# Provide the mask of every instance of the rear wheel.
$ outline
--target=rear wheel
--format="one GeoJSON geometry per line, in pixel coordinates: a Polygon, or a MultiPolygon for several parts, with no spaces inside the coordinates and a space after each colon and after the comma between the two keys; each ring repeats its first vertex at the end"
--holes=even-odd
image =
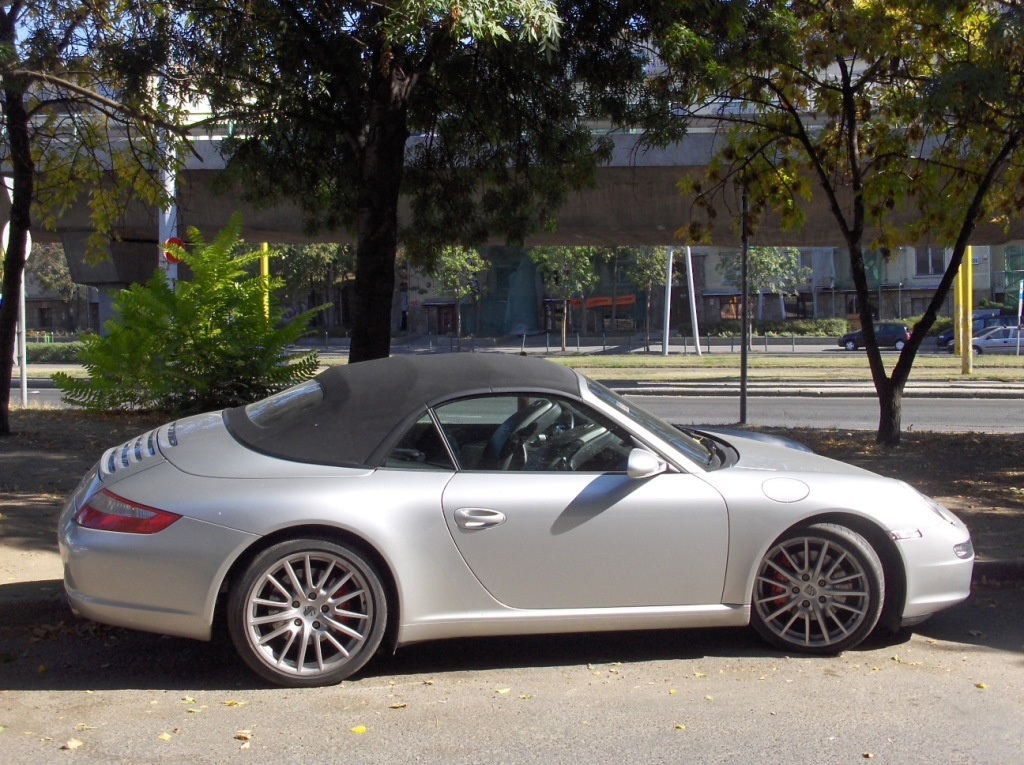
{"type": "Polygon", "coordinates": [[[855,341],[851,340],[847,340],[845,343],[845,349],[849,351],[853,351],[857,350],[857,345],[855,341]]]}
{"type": "Polygon", "coordinates": [[[256,556],[232,588],[228,603],[228,626],[235,648],[250,667],[267,680],[282,686],[305,687],[335,684],[359,670],[370,660],[381,643],[387,619],[387,604],[381,580],[372,564],[348,546],[317,539],[299,539],[276,544],[256,556]]]}
{"type": "Polygon", "coordinates": [[[905,346],[905,341],[901,339],[894,342],[894,349],[897,351],[902,351],[905,346]]]}
{"type": "Polygon", "coordinates": [[[869,635],[878,622],[884,598],[884,576],[880,560],[870,544],[860,535],[845,527],[832,524],[818,524],[792,530],[781,537],[765,555],[758,567],[752,598],[751,621],[753,628],[770,643],[784,650],[816,654],[834,654],[857,645],[869,635]]]}

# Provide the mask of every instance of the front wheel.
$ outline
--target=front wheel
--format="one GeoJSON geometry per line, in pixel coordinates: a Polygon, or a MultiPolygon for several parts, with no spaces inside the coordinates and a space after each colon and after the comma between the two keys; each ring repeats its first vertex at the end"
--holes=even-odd
{"type": "Polygon", "coordinates": [[[897,340],[894,344],[894,349],[897,351],[902,351],[905,346],[905,340],[897,340]]]}
{"type": "Polygon", "coordinates": [[[276,544],[256,556],[231,589],[228,602],[228,625],[233,643],[244,661],[258,674],[276,684],[288,687],[309,687],[336,684],[362,668],[373,656],[382,640],[387,619],[387,604],[381,580],[373,565],[348,546],[320,539],[297,539],[276,544]]]}
{"type": "Polygon", "coordinates": [[[754,629],[768,642],[784,650],[823,655],[834,654],[855,646],[865,639],[877,625],[884,599],[884,576],[880,560],[870,544],[860,535],[845,527],[832,524],[818,524],[792,530],[781,537],[764,556],[757,569],[752,599],[751,622],[754,629]]]}
{"type": "Polygon", "coordinates": [[[845,343],[845,349],[848,351],[853,351],[857,350],[857,344],[852,340],[847,340],[845,343]]]}

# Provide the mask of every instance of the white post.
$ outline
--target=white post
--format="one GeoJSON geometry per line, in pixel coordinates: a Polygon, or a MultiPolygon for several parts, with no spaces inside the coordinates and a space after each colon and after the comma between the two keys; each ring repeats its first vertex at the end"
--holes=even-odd
{"type": "Polygon", "coordinates": [[[662,355],[667,356],[669,352],[670,318],[671,304],[671,288],[673,264],[674,248],[669,246],[668,250],[666,271],[665,286],[663,331],[662,350],[662,355]]]}
{"type": "Polygon", "coordinates": [[[692,264],[692,254],[690,246],[686,246],[686,267],[688,288],[690,307],[691,325],[692,325],[695,349],[698,356],[702,354],[700,343],[696,304],[696,300],[692,264]]]}
{"type": "MultiPolygon", "coordinates": [[[[22,408],[26,408],[28,403],[27,390],[27,357],[26,334],[26,294],[25,277],[23,273],[20,288],[18,333],[19,341],[21,402],[22,408]]],[[[26,261],[31,245],[31,238],[26,239],[26,261]]]]}
{"type": "MultiPolygon", "coordinates": [[[[172,201],[167,209],[161,209],[159,213],[158,230],[158,243],[160,248],[159,261],[160,266],[164,271],[168,283],[173,289],[178,277],[178,268],[176,262],[172,262],[166,258],[165,254],[167,241],[177,236],[176,176],[162,167],[160,173],[164,190],[172,201]]],[[[165,151],[167,147],[162,147],[165,151]]]]}
{"type": "MultiPolygon", "coordinates": [[[[16,329],[16,349],[20,372],[21,402],[22,408],[27,407],[27,358],[26,335],[26,277],[23,269],[18,299],[18,321],[16,329]]],[[[10,201],[13,201],[13,177],[5,176],[3,180],[6,192],[10,201]]],[[[24,258],[26,264],[31,252],[32,244],[31,233],[26,230],[26,237],[24,258]]],[[[10,223],[8,222],[4,228],[2,245],[5,253],[9,244],[10,223]]]]}

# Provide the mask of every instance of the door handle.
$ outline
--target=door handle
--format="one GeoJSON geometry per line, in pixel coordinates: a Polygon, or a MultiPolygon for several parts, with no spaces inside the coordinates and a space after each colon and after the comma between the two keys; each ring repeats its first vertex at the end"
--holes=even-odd
{"type": "Polygon", "coordinates": [[[454,512],[455,521],[460,528],[467,530],[476,530],[499,525],[505,522],[506,517],[502,512],[484,508],[459,508],[454,512]]]}

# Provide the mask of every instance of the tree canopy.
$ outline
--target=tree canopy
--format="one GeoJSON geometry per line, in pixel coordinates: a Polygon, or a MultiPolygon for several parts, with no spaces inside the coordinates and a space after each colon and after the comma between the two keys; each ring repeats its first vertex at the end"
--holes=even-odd
{"type": "MultiPolygon", "coordinates": [[[[166,198],[159,176],[160,168],[175,166],[185,143],[181,104],[163,99],[153,84],[170,75],[165,66],[171,47],[173,19],[165,4],[110,0],[91,2],[8,0],[0,9],[0,161],[9,169],[11,186],[10,232],[0,293],[18,296],[23,282],[27,244],[34,226],[52,227],[61,213],[84,194],[90,207],[97,242],[107,235],[130,199],[155,204],[166,198]]],[[[12,376],[18,300],[9,299],[0,304],[0,435],[9,434],[10,380],[12,376]]]]}
{"type": "Polygon", "coordinates": [[[643,1],[476,0],[458,4],[417,0],[296,0],[191,0],[185,4],[187,41],[182,56],[189,87],[207,95],[216,119],[237,125],[232,139],[224,144],[230,167],[252,200],[270,201],[284,197],[299,200],[308,228],[346,226],[356,239],[355,311],[350,361],[388,355],[396,253],[401,242],[411,257],[428,265],[432,254],[448,243],[474,247],[490,239],[520,242],[528,232],[549,222],[568,190],[590,185],[596,165],[608,154],[608,142],[595,134],[588,120],[601,117],[613,124],[628,124],[652,103],[644,94],[644,41],[649,37],[643,1]],[[400,199],[409,212],[400,226],[400,199]]]}
{"type": "Polygon", "coordinates": [[[751,202],[752,224],[770,211],[791,227],[803,223],[804,201],[812,194],[823,195],[849,257],[868,346],[868,357],[880,406],[878,440],[889,444],[899,442],[902,392],[919,346],[935,319],[977,224],[1016,213],[1024,207],[1021,191],[1024,128],[1022,8],[1019,4],[988,0],[837,0],[833,2],[685,2],[679,14],[658,33],[666,66],[657,82],[678,104],[673,116],[650,134],[653,141],[672,140],[683,126],[711,123],[724,138],[704,177],[683,185],[693,202],[694,219],[681,233],[696,241],[706,240],[717,197],[737,185],[745,189],[751,202]],[[953,256],[927,310],[889,376],[875,341],[864,255],[870,249],[886,254],[894,244],[930,242],[952,248],[953,256]]]}

